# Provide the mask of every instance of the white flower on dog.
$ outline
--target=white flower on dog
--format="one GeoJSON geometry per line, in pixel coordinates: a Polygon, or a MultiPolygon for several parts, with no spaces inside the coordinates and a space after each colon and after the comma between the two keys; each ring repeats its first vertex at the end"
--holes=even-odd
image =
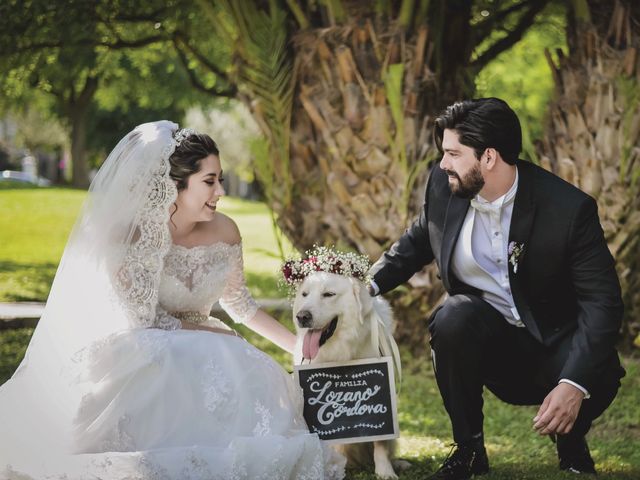
{"type": "Polygon", "coordinates": [[[306,277],[315,272],[324,272],[336,274],[348,277],[352,277],[367,283],[370,279],[367,273],[371,265],[368,257],[350,252],[340,252],[334,249],[327,247],[313,246],[315,247],[305,253],[306,257],[301,259],[290,259],[286,261],[281,269],[283,276],[282,280],[286,286],[290,288],[292,294],[296,287],[303,282],[306,277]]]}

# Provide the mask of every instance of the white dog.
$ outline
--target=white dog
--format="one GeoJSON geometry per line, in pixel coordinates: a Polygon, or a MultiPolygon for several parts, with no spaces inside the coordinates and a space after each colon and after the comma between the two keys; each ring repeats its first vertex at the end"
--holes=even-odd
{"type": "MultiPolygon", "coordinates": [[[[372,298],[361,281],[351,277],[319,271],[309,274],[297,288],[293,308],[294,321],[297,332],[297,342],[293,358],[298,365],[304,360],[312,363],[337,362],[376,357],[383,355],[393,356],[396,369],[400,374],[400,363],[397,347],[391,335],[392,329],[392,311],[387,301],[380,297],[372,298]]],[[[347,458],[349,465],[362,467],[374,463],[376,475],[383,478],[398,479],[391,462],[395,447],[395,441],[377,441],[366,443],[345,444],[337,447],[347,458]]],[[[406,467],[406,462],[395,462],[398,468],[406,467]]]]}

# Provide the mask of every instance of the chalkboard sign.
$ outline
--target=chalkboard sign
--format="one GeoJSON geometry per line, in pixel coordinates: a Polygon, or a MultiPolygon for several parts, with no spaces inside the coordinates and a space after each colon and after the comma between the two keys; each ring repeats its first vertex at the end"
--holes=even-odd
{"type": "Polygon", "coordinates": [[[397,438],[399,434],[393,367],[391,357],[384,357],[337,363],[328,363],[294,366],[295,374],[304,396],[304,407],[303,414],[311,432],[330,443],[352,443],[397,438]]]}

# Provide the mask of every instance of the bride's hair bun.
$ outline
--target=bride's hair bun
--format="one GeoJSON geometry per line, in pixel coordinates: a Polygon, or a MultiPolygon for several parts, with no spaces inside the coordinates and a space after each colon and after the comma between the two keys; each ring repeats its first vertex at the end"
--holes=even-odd
{"type": "Polygon", "coordinates": [[[199,171],[201,160],[210,155],[219,156],[219,151],[217,145],[209,135],[197,132],[191,129],[181,129],[176,132],[174,139],[177,144],[173,153],[169,158],[170,168],[170,176],[175,181],[178,191],[185,189],[187,186],[187,180],[189,176],[199,171]]]}

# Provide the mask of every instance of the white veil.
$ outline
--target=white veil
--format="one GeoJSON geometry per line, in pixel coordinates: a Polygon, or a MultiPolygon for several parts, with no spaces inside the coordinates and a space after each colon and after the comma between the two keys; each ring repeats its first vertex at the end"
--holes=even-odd
{"type": "Polygon", "coordinates": [[[35,330],[24,359],[13,377],[0,388],[0,462],[20,454],[22,444],[30,447],[23,450],[33,452],[37,443],[48,449],[69,451],[73,418],[82,396],[82,370],[93,353],[99,353],[101,339],[122,330],[149,327],[155,320],[159,282],[163,266],[163,259],[171,244],[168,224],[170,207],[177,195],[176,187],[169,175],[169,158],[176,146],[175,134],[177,125],[167,120],[139,125],[121,140],[108,157],[92,183],[81,213],[74,227],[57,271],[44,313],[35,330]]]}

